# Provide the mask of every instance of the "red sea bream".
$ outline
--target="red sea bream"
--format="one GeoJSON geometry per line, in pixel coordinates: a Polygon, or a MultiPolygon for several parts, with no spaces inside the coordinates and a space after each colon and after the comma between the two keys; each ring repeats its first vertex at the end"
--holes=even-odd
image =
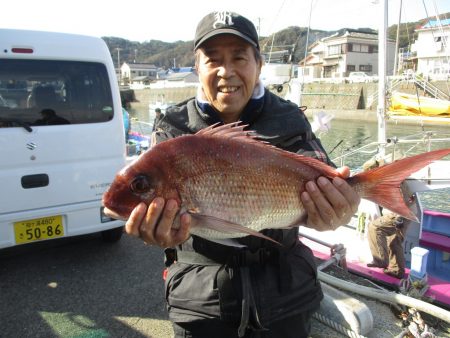
{"type": "MultiPolygon", "coordinates": [[[[258,232],[266,228],[284,228],[301,225],[305,218],[304,211],[300,196],[305,189],[306,182],[325,176],[331,179],[340,175],[335,169],[318,160],[282,150],[258,140],[254,133],[242,130],[246,127],[235,123],[217,127],[208,127],[192,135],[186,135],[171,139],[154,146],[117,174],[112,184],[103,197],[106,213],[115,218],[127,219],[135,206],[141,202],[148,204],[156,197],[160,196],[166,199],[173,198],[181,205],[181,212],[189,212],[192,216],[191,233],[205,238],[218,239],[240,237],[251,235],[267,238],[258,232]]],[[[450,153],[450,149],[443,149],[403,159],[384,166],[360,173],[347,179],[359,195],[410,219],[416,218],[407,206],[410,196],[404,196],[401,184],[406,177],[435,160],[442,158],[450,153]]]]}

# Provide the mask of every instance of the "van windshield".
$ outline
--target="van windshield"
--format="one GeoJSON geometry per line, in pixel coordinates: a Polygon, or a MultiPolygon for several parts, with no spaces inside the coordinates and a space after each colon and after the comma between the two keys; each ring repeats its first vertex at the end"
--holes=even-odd
{"type": "Polygon", "coordinates": [[[22,127],[50,125],[96,123],[106,122],[113,118],[113,102],[106,66],[100,63],[88,62],[41,60],[22,60],[0,59],[0,127],[22,127]]]}

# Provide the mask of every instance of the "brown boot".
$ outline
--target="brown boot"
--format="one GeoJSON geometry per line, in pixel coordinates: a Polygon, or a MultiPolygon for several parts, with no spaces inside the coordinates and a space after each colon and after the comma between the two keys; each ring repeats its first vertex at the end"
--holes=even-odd
{"type": "Polygon", "coordinates": [[[391,270],[387,269],[385,269],[382,271],[386,274],[395,278],[402,279],[404,276],[404,272],[391,270]]]}
{"type": "Polygon", "coordinates": [[[376,262],[372,261],[372,262],[366,264],[367,267],[372,267],[383,268],[387,268],[387,266],[385,265],[380,264],[376,262]]]}

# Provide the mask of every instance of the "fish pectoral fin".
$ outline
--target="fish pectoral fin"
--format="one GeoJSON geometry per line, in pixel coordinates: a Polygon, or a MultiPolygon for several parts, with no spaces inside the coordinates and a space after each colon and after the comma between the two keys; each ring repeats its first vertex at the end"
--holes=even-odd
{"type": "Polygon", "coordinates": [[[224,233],[237,233],[235,232],[251,235],[268,240],[277,244],[282,245],[273,239],[258,232],[238,224],[212,216],[200,214],[188,211],[192,218],[192,227],[199,226],[204,227],[213,230],[224,233]]]}

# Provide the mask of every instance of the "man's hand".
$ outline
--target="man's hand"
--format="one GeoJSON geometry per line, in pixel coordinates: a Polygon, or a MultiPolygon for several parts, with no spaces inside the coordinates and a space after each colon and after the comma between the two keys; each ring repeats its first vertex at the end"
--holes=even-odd
{"type": "Polygon", "coordinates": [[[161,198],[155,198],[148,207],[143,202],[136,206],[125,225],[125,230],[127,234],[137,237],[141,237],[145,243],[150,244],[157,245],[163,248],[174,247],[186,241],[189,237],[189,230],[191,222],[191,218],[188,213],[176,216],[179,208],[175,200],[168,200],[167,202],[161,198]],[[179,223],[179,227],[174,229],[173,225],[175,222],[179,223]],[[180,220],[175,220],[178,216],[180,220]]]}
{"type": "Polygon", "coordinates": [[[320,231],[333,230],[342,225],[348,224],[353,216],[357,211],[360,201],[360,197],[356,192],[344,179],[350,176],[350,171],[348,167],[337,168],[342,177],[336,177],[331,181],[327,178],[323,177],[319,177],[316,182],[311,181],[306,184],[306,191],[301,194],[301,199],[307,214],[307,219],[306,226],[320,231]]]}

